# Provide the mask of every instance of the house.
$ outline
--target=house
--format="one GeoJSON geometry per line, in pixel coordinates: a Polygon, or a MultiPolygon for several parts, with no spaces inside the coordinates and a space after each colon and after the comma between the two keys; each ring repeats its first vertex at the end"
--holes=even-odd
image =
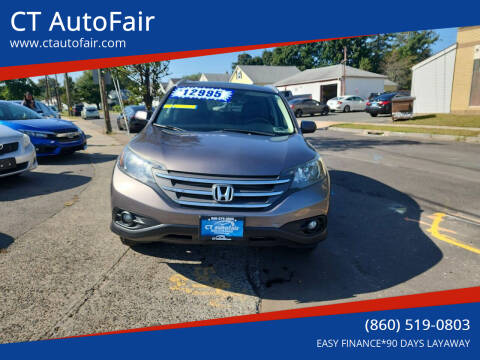
{"type": "Polygon", "coordinates": [[[451,103],[451,112],[466,114],[480,114],[480,26],[475,26],[471,27],[462,27],[458,29],[457,38],[457,44],[451,103]]]}
{"type": "Polygon", "coordinates": [[[366,98],[372,93],[384,92],[384,89],[386,76],[339,64],[319,68],[309,69],[276,82],[274,85],[281,91],[290,90],[293,95],[307,94],[311,94],[313,99],[324,102],[331,98],[343,95],[355,95],[366,98]]]}
{"type": "Polygon", "coordinates": [[[228,73],[202,73],[199,79],[199,81],[203,81],[220,82],[229,82],[230,76],[228,73]]]}
{"type": "Polygon", "coordinates": [[[480,26],[460,27],[457,34],[457,42],[436,54],[426,59],[412,67],[412,96],[416,97],[414,108],[414,113],[441,113],[480,114],[480,26]]]}
{"type": "Polygon", "coordinates": [[[233,83],[238,83],[260,85],[260,86],[271,85],[280,80],[291,76],[301,72],[296,66],[277,66],[255,65],[237,65],[230,77],[229,81],[233,83]]]}
{"type": "Polygon", "coordinates": [[[414,113],[449,113],[451,108],[451,98],[457,45],[455,44],[426,59],[412,67],[412,76],[411,95],[415,97],[414,105],[413,109],[414,113]]]}

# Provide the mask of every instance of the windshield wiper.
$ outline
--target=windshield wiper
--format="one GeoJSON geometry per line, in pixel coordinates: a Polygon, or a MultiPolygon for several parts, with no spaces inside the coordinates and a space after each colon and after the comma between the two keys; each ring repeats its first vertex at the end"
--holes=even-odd
{"type": "Polygon", "coordinates": [[[265,132],[252,130],[242,129],[223,129],[220,131],[233,132],[244,133],[257,135],[270,136],[274,136],[277,134],[273,133],[265,132]]]}
{"type": "Polygon", "coordinates": [[[179,128],[174,126],[161,124],[154,123],[154,125],[163,129],[171,130],[176,131],[185,131],[185,129],[179,128]]]}

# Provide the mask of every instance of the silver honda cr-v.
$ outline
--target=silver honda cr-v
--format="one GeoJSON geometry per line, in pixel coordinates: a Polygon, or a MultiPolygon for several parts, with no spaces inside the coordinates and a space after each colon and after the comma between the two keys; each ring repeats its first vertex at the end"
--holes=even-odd
{"type": "MultiPolygon", "coordinates": [[[[227,83],[201,82],[182,82],[168,92],[144,129],[125,147],[116,164],[112,180],[112,218],[111,229],[128,245],[161,241],[174,243],[207,244],[285,245],[295,247],[314,248],[318,242],[326,238],[330,183],[328,171],[320,156],[305,140],[302,134],[315,131],[315,123],[306,120],[299,126],[285,99],[273,88],[227,83]]],[[[136,117],[146,117],[145,112],[137,112],[136,117]]]]}

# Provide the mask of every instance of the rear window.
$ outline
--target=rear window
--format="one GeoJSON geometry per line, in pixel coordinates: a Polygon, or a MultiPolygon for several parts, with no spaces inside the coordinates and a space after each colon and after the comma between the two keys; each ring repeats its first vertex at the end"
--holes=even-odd
{"type": "Polygon", "coordinates": [[[280,96],[276,94],[257,91],[200,87],[180,87],[173,91],[162,107],[155,121],[156,124],[176,127],[188,131],[224,131],[233,130],[262,132],[274,135],[285,135],[294,133],[294,126],[287,108],[280,96]]]}
{"type": "Polygon", "coordinates": [[[383,94],[376,97],[375,100],[383,101],[387,100],[391,100],[396,94],[395,93],[391,93],[389,94],[383,94]]]}

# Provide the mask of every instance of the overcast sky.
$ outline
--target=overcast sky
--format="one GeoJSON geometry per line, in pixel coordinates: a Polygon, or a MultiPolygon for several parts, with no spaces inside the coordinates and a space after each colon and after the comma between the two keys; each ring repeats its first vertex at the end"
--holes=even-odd
{"type": "MultiPolygon", "coordinates": [[[[173,60],[170,63],[170,74],[166,79],[173,77],[181,77],[187,75],[204,72],[207,73],[222,73],[231,71],[231,64],[236,61],[238,55],[245,52],[234,52],[236,53],[231,53],[183,59],[173,60]]],[[[456,42],[457,28],[448,28],[436,30],[440,37],[432,48],[434,54],[451,45],[456,42]]],[[[253,56],[261,55],[264,49],[260,50],[246,51],[253,56]]],[[[69,74],[75,79],[79,77],[82,72],[74,72],[69,74]]],[[[59,74],[58,77],[59,82],[63,81],[63,74],[59,74]]]]}

